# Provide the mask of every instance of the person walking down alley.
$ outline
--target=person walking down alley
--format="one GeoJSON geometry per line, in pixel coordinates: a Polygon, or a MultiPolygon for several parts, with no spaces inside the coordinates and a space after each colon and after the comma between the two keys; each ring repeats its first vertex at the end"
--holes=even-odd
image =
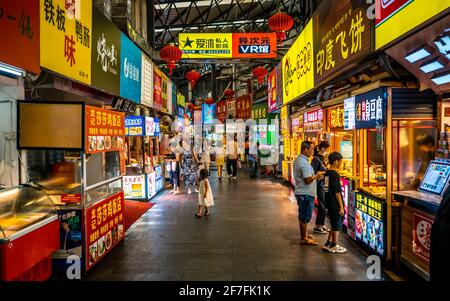
{"type": "Polygon", "coordinates": [[[214,200],[212,190],[210,184],[208,180],[208,173],[206,169],[202,169],[201,171],[200,169],[200,180],[198,198],[198,211],[195,216],[195,217],[199,218],[203,216],[209,216],[210,214],[210,207],[214,205],[214,200]],[[203,210],[204,208],[204,212],[203,214],[203,210]]]}
{"type": "Polygon", "coordinates": [[[300,231],[300,244],[305,245],[314,246],[318,245],[313,236],[307,233],[307,228],[308,224],[311,220],[313,211],[315,198],[317,193],[317,180],[322,179],[324,172],[320,171],[314,174],[314,170],[309,161],[309,159],[313,154],[314,149],[313,147],[313,143],[305,140],[301,145],[301,154],[296,159],[293,164],[293,168],[295,181],[295,194],[298,204],[300,231]]]}
{"type": "Polygon", "coordinates": [[[201,149],[201,154],[200,162],[202,166],[202,169],[206,169],[209,175],[210,166],[211,162],[211,147],[209,142],[206,138],[203,142],[203,146],[201,149]]]}
{"type": "Polygon", "coordinates": [[[227,142],[227,171],[230,179],[231,178],[235,179],[237,178],[238,158],[238,148],[237,137],[236,134],[232,140],[227,142]]]}
{"type": "MultiPolygon", "coordinates": [[[[326,210],[325,205],[324,179],[317,181],[317,189],[318,209],[315,224],[314,233],[322,234],[326,234],[330,231],[325,225],[326,210]]],[[[326,160],[327,152],[330,146],[330,144],[326,141],[322,141],[315,147],[314,151],[314,155],[311,164],[313,168],[315,173],[320,172],[326,172],[327,168],[327,164],[326,160]]]]}
{"type": "Polygon", "coordinates": [[[188,141],[183,141],[182,168],[182,175],[184,180],[185,186],[188,190],[188,194],[190,194],[194,191],[198,192],[196,188],[198,173],[198,169],[197,167],[198,161],[197,157],[188,141]]]}
{"type": "Polygon", "coordinates": [[[179,145],[175,142],[172,142],[170,146],[171,153],[168,157],[167,161],[170,167],[170,174],[171,182],[173,190],[169,193],[179,194],[180,192],[180,165],[181,155],[179,151],[177,149],[177,145],[179,145]]]}
{"type": "Polygon", "coordinates": [[[225,163],[225,149],[223,141],[224,141],[224,137],[222,136],[221,138],[217,140],[215,147],[215,160],[217,167],[218,179],[221,180],[222,178],[223,167],[225,163]]]}
{"type": "Polygon", "coordinates": [[[339,245],[338,244],[338,235],[342,228],[342,223],[345,215],[342,193],[339,171],[342,163],[343,156],[337,152],[332,152],[329,156],[330,169],[326,171],[324,179],[324,186],[326,205],[331,226],[331,230],[328,236],[327,242],[326,242],[322,250],[333,253],[346,253],[347,249],[339,245]]]}
{"type": "Polygon", "coordinates": [[[259,157],[259,150],[260,144],[258,141],[256,144],[256,153],[253,153],[249,152],[248,159],[248,160],[251,164],[250,165],[250,178],[257,178],[258,174],[258,169],[259,163],[258,165],[259,157]]]}

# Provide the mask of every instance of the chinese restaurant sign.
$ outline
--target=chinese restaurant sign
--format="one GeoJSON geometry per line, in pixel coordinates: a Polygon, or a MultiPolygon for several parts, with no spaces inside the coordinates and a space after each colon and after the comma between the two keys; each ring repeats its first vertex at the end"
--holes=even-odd
{"type": "Polygon", "coordinates": [[[162,86],[161,71],[155,66],[154,70],[153,79],[154,79],[153,84],[154,89],[153,93],[153,107],[157,110],[161,110],[162,106],[162,86]]]}
{"type": "Polygon", "coordinates": [[[336,75],[351,63],[367,55],[372,52],[373,23],[367,16],[367,11],[370,5],[365,1],[323,1],[315,13],[314,18],[314,55],[316,64],[315,67],[315,84],[316,86],[330,80],[332,75],[336,75]]]}
{"type": "Polygon", "coordinates": [[[4,0],[0,0],[0,26],[1,30],[0,39],[0,62],[21,68],[37,75],[40,71],[39,58],[39,41],[40,37],[39,26],[39,2],[35,0],[24,0],[18,1],[4,0]]]}
{"type": "Polygon", "coordinates": [[[142,52],[142,62],[141,85],[141,103],[150,107],[153,107],[153,64],[149,58],[142,52]]]}
{"type": "Polygon", "coordinates": [[[90,154],[95,153],[113,151],[121,151],[124,147],[124,139],[125,131],[124,129],[125,117],[124,113],[117,112],[90,106],[86,106],[86,117],[85,121],[86,125],[85,133],[86,139],[86,153],[90,154]]]}
{"type": "Polygon", "coordinates": [[[266,103],[262,103],[260,104],[256,104],[252,106],[252,119],[256,120],[263,119],[267,119],[267,105],[266,103]]]}
{"type": "Polygon", "coordinates": [[[319,122],[323,121],[323,111],[322,109],[318,109],[316,110],[304,113],[304,124],[319,122]]]}
{"type": "Polygon", "coordinates": [[[86,233],[85,237],[86,243],[86,270],[88,270],[98,262],[103,257],[111,251],[124,237],[124,222],[123,218],[124,202],[124,193],[121,191],[85,209],[86,229],[86,233]]]}
{"type": "Polygon", "coordinates": [[[336,106],[338,107],[334,107],[328,110],[329,114],[329,127],[332,128],[344,128],[344,106],[336,106]]]}
{"type": "Polygon", "coordinates": [[[268,79],[268,112],[272,112],[276,110],[277,106],[277,87],[276,83],[277,79],[277,71],[275,67],[269,74],[268,79]]]}
{"type": "Polygon", "coordinates": [[[449,3],[445,0],[432,1],[428,0],[376,0],[376,33],[376,48],[377,50],[400,37],[419,26],[431,18],[449,8],[449,3]]]}
{"type": "Polygon", "coordinates": [[[126,35],[122,33],[121,36],[121,62],[120,85],[120,96],[133,101],[140,104],[141,90],[141,75],[142,55],[140,50],[126,35]]]}
{"type": "Polygon", "coordinates": [[[251,118],[252,110],[252,105],[251,96],[249,95],[243,95],[245,96],[241,96],[236,99],[236,118],[239,119],[249,119],[251,118]]]}
{"type": "Polygon", "coordinates": [[[93,24],[92,39],[93,43],[92,52],[92,65],[91,69],[92,75],[92,86],[99,89],[110,93],[114,95],[120,95],[120,69],[121,47],[121,34],[119,29],[112,23],[100,12],[96,9],[93,9],[93,24]]]}
{"type": "Polygon", "coordinates": [[[379,127],[384,126],[385,121],[387,94],[386,90],[383,88],[378,88],[378,89],[359,95],[355,96],[355,129],[373,129],[379,127]]]}
{"type": "Polygon", "coordinates": [[[177,105],[179,105],[179,106],[184,108],[185,106],[186,108],[186,97],[182,94],[179,92],[177,94],[177,105]]]}
{"type": "Polygon", "coordinates": [[[233,50],[232,55],[233,58],[258,58],[262,59],[267,58],[276,58],[277,56],[276,49],[277,51],[277,42],[275,33],[232,33],[233,40],[232,49],[233,50]]]}
{"type": "Polygon", "coordinates": [[[92,9],[93,5],[91,0],[40,0],[40,65],[45,68],[86,84],[91,84],[91,58],[92,36],[92,9]]]}
{"type": "Polygon", "coordinates": [[[384,227],[384,206],[383,202],[360,192],[355,192],[356,203],[355,224],[356,239],[361,241],[379,254],[384,255],[385,230],[384,227]]]}
{"type": "Polygon", "coordinates": [[[224,123],[227,118],[227,102],[228,101],[225,100],[217,102],[217,118],[220,122],[224,123]]]}
{"type": "Polygon", "coordinates": [[[231,99],[226,101],[227,103],[227,118],[231,117],[233,120],[236,116],[236,99],[231,99]]]}
{"type": "Polygon", "coordinates": [[[311,20],[303,30],[300,35],[282,59],[283,77],[283,103],[285,104],[304,94],[314,88],[314,62],[313,29],[313,24],[311,20]]]}
{"type": "Polygon", "coordinates": [[[289,107],[285,106],[281,108],[281,129],[281,133],[284,135],[289,134],[289,125],[288,108],[289,107]]]}
{"type": "Polygon", "coordinates": [[[412,245],[413,253],[425,260],[428,261],[430,260],[430,245],[431,229],[433,222],[430,218],[414,213],[413,216],[413,220],[412,224],[413,230],[413,240],[412,245]]]}
{"type": "Polygon", "coordinates": [[[125,135],[128,136],[144,136],[145,134],[145,121],[143,116],[129,116],[125,117],[125,135]]]}

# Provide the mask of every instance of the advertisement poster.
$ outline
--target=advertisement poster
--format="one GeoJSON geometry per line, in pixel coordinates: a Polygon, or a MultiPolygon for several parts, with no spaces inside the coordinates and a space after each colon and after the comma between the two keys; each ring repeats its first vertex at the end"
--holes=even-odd
{"type": "Polygon", "coordinates": [[[120,95],[120,69],[121,47],[121,33],[119,29],[100,12],[94,8],[93,11],[93,25],[92,40],[93,44],[92,51],[91,74],[92,72],[92,86],[100,90],[116,95],[120,95]]]}
{"type": "Polygon", "coordinates": [[[355,129],[355,98],[354,96],[352,97],[344,100],[344,129],[347,130],[351,130],[355,129]]]}
{"type": "Polygon", "coordinates": [[[256,58],[260,59],[271,58],[277,58],[277,41],[275,33],[233,33],[233,45],[232,54],[233,58],[256,58]]]}
{"type": "Polygon", "coordinates": [[[202,104],[202,112],[203,124],[206,124],[211,125],[216,123],[214,122],[217,118],[216,113],[216,108],[217,104],[215,103],[213,104],[202,104]]]}
{"type": "Polygon", "coordinates": [[[144,136],[145,134],[145,121],[143,116],[128,116],[126,117],[125,118],[125,136],[144,136]]]}
{"type": "Polygon", "coordinates": [[[377,50],[383,47],[412,30],[417,28],[421,24],[449,8],[448,1],[411,0],[376,0],[376,12],[375,16],[376,30],[375,34],[376,38],[376,48],[377,50]]]}
{"type": "Polygon", "coordinates": [[[178,37],[179,42],[179,46],[182,51],[182,58],[185,59],[208,58],[232,58],[232,44],[233,40],[232,33],[180,33],[178,37]]]}
{"type": "Polygon", "coordinates": [[[311,20],[303,30],[300,35],[282,59],[283,89],[283,104],[289,103],[296,98],[304,94],[314,88],[314,69],[315,61],[313,41],[313,23],[311,20]]]}
{"type": "Polygon", "coordinates": [[[65,0],[40,0],[40,63],[42,67],[60,74],[77,81],[90,85],[91,83],[91,58],[92,36],[92,11],[93,7],[92,0],[74,1],[69,2],[65,0]]]}
{"type": "Polygon", "coordinates": [[[147,175],[147,198],[150,199],[156,195],[156,174],[157,173],[153,172],[147,175]]]}
{"type": "Polygon", "coordinates": [[[35,0],[24,0],[20,1],[0,0],[0,6],[1,10],[0,23],[1,32],[0,37],[0,62],[21,68],[32,73],[37,74],[40,72],[39,49],[40,36],[39,23],[39,2],[35,0]]]}
{"type": "Polygon", "coordinates": [[[113,247],[123,239],[125,234],[123,224],[124,193],[121,191],[85,209],[86,227],[86,252],[87,256],[86,261],[86,270],[88,270],[94,265],[103,257],[110,252],[113,247]]]}
{"type": "Polygon", "coordinates": [[[76,255],[82,258],[82,248],[83,244],[82,237],[82,209],[65,209],[63,210],[58,210],[58,216],[60,223],[60,249],[56,251],[52,258],[59,259],[65,259],[71,255],[76,255]]]}
{"type": "Polygon", "coordinates": [[[153,64],[149,58],[142,52],[142,64],[141,87],[141,103],[147,106],[152,107],[153,107],[153,64]]]}
{"type": "Polygon", "coordinates": [[[384,126],[385,122],[386,106],[387,97],[387,93],[385,88],[378,88],[378,89],[359,95],[355,96],[355,129],[371,129],[384,126]]]}
{"type": "Polygon", "coordinates": [[[277,75],[276,68],[275,68],[269,73],[268,80],[268,111],[269,113],[275,111],[277,107],[277,87],[276,83],[277,79],[277,75]]]}
{"type": "Polygon", "coordinates": [[[430,258],[431,231],[432,223],[433,225],[433,220],[427,217],[414,213],[413,216],[413,220],[412,224],[413,230],[413,240],[412,244],[413,248],[413,253],[423,259],[429,262],[430,258]]]}
{"type": "Polygon", "coordinates": [[[153,99],[154,105],[153,105],[155,109],[160,111],[162,108],[162,82],[160,74],[161,72],[155,67],[153,75],[153,89],[154,87],[153,95],[153,99]]]}
{"type": "Polygon", "coordinates": [[[385,250],[385,233],[383,216],[384,218],[384,203],[365,194],[359,192],[355,192],[356,205],[355,218],[355,232],[357,240],[362,242],[383,257],[385,250]]]}
{"type": "Polygon", "coordinates": [[[238,119],[242,119],[246,120],[251,118],[252,108],[252,104],[251,95],[243,95],[245,96],[241,96],[236,99],[236,118],[238,119]]]}
{"type": "Polygon", "coordinates": [[[125,114],[96,107],[86,106],[86,127],[85,131],[86,141],[86,153],[89,154],[112,151],[120,151],[124,149],[125,123],[125,114]]]}
{"type": "Polygon", "coordinates": [[[225,100],[217,102],[217,118],[220,122],[224,123],[227,118],[227,102],[228,101],[225,100]]]}
{"type": "Polygon", "coordinates": [[[153,117],[145,117],[145,135],[148,136],[155,136],[156,126],[155,122],[153,117]]]}
{"type": "Polygon", "coordinates": [[[144,175],[140,175],[136,176],[124,176],[123,179],[123,185],[124,195],[125,199],[142,199],[146,197],[145,194],[145,186],[146,184],[144,175]]]}
{"type": "Polygon", "coordinates": [[[141,51],[126,35],[122,33],[121,36],[121,62],[120,85],[120,96],[140,104],[141,92],[141,75],[142,55],[141,51]]]}
{"type": "Polygon", "coordinates": [[[315,85],[317,86],[330,80],[332,76],[337,75],[352,63],[373,52],[373,22],[369,19],[367,14],[370,4],[368,1],[357,1],[343,0],[341,1],[324,1],[320,4],[315,13],[313,18],[314,22],[314,57],[316,62],[315,67],[315,85]]]}

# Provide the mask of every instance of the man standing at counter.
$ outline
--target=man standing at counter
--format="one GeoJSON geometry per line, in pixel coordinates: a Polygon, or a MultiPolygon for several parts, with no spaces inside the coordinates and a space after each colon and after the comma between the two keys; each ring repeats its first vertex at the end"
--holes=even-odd
{"type": "Polygon", "coordinates": [[[313,143],[305,140],[301,145],[301,154],[296,159],[293,164],[295,183],[295,194],[299,208],[299,218],[301,239],[299,243],[303,245],[316,246],[318,243],[314,240],[313,236],[307,233],[307,226],[311,219],[314,206],[314,202],[316,197],[317,180],[320,180],[323,176],[324,172],[319,172],[314,175],[314,170],[308,159],[313,155],[314,150],[313,143]]]}

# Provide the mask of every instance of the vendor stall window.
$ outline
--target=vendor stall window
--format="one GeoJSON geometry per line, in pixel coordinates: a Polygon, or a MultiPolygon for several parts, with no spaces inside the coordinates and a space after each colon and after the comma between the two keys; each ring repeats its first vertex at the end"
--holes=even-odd
{"type": "Polygon", "coordinates": [[[331,139],[330,148],[330,152],[338,151],[343,157],[343,162],[341,168],[341,175],[346,176],[353,175],[353,132],[349,131],[340,130],[332,129],[330,135],[330,141],[331,139]]]}
{"type": "Polygon", "coordinates": [[[430,161],[434,159],[435,155],[437,139],[437,131],[435,121],[431,120],[393,120],[393,191],[417,190],[430,161]]]}
{"type": "Polygon", "coordinates": [[[118,151],[110,152],[93,154],[88,156],[86,163],[86,182],[87,187],[94,185],[98,183],[112,179],[121,175],[120,170],[120,155],[118,151]]]}

